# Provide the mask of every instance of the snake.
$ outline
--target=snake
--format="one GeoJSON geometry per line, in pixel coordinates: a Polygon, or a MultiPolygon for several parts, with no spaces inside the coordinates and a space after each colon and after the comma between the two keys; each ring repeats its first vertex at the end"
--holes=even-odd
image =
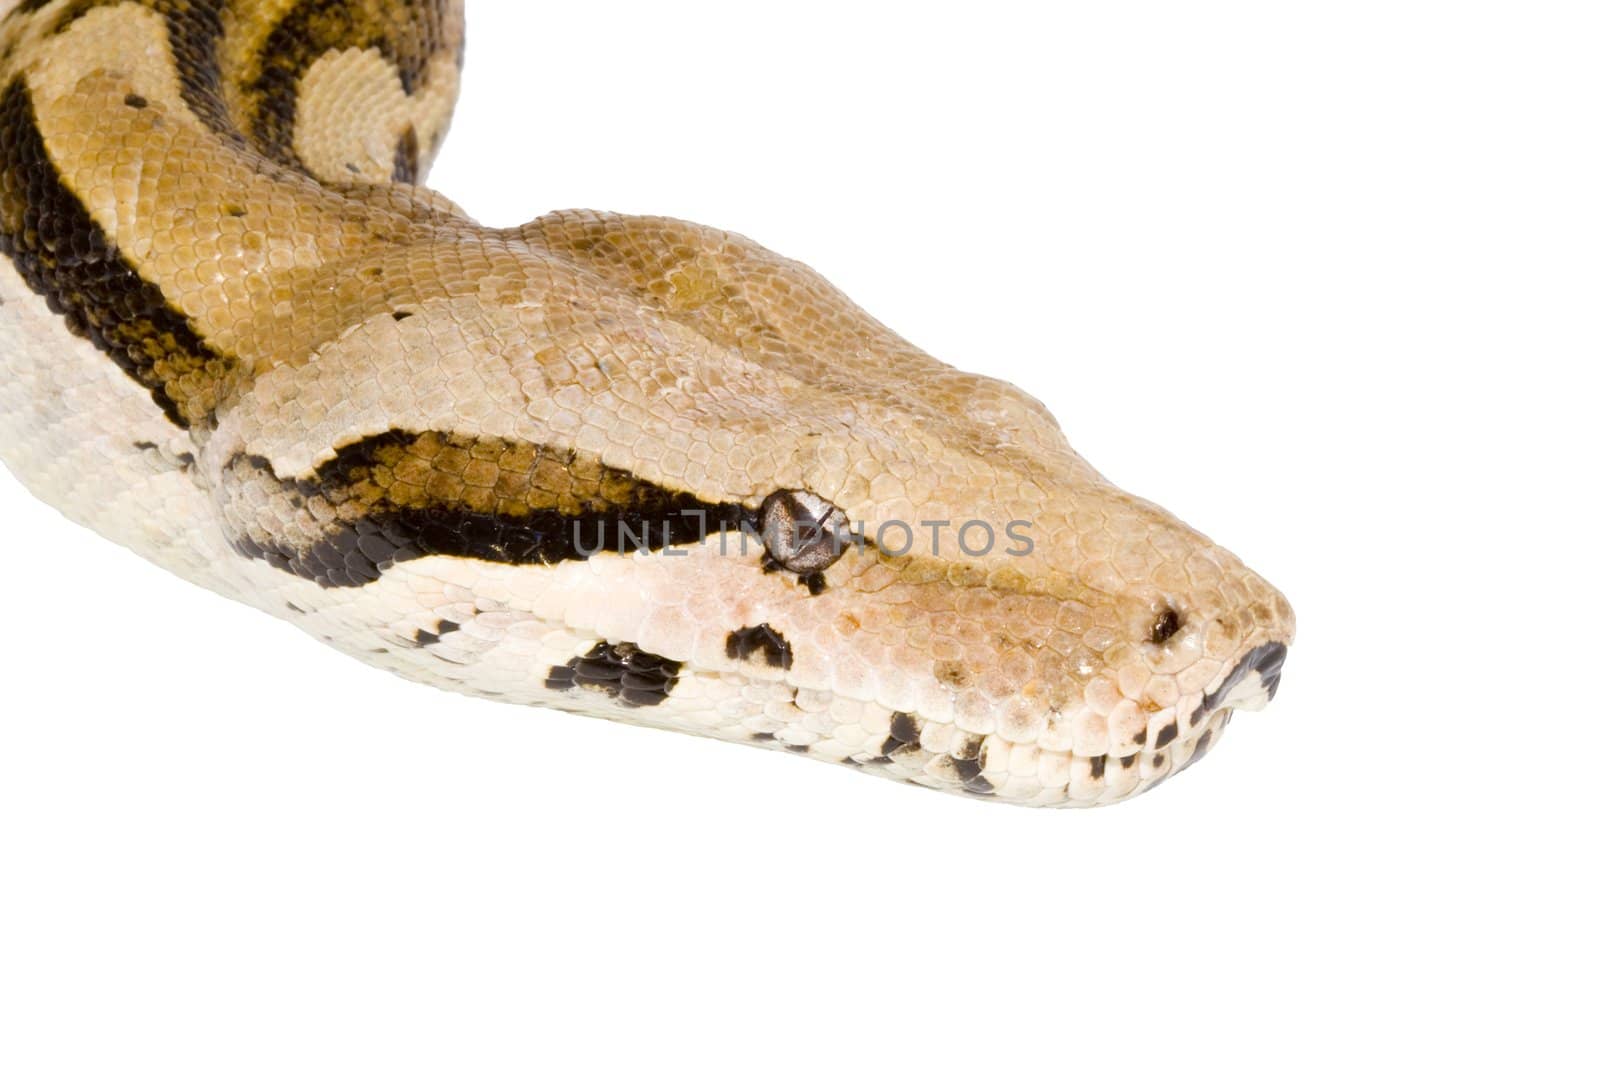
{"type": "MultiPolygon", "coordinates": [[[[950,794],[1038,807],[1094,807],[1142,794],[1207,755],[1238,710],[1257,710],[1276,694],[1295,623],[1287,599],[1237,558],[1160,507],[1117,489],[1075,452],[1046,406],[1012,384],[942,364],[879,323],[811,269],[732,232],[670,219],[567,209],[510,229],[485,227],[423,181],[449,123],[462,75],[464,4],[442,0],[0,0],[0,459],[31,493],[70,518],[197,585],[259,608],[370,665],[454,692],[781,750],[950,794]]],[[[63,574],[62,595],[94,597],[63,574]]]]}

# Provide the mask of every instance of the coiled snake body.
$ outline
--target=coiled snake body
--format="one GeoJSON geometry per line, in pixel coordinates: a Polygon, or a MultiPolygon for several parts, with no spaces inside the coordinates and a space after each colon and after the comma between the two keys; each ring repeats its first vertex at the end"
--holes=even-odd
{"type": "Polygon", "coordinates": [[[357,657],[435,686],[788,750],[943,790],[1036,805],[1093,805],[1136,795],[1205,754],[1237,708],[1261,705],[1273,694],[1294,621],[1285,599],[1238,560],[1157,507],[1116,490],[1077,456],[1043,406],[1011,385],[945,367],[885,329],[810,270],[730,233],[666,219],[561,211],[514,230],[486,229],[419,184],[447,124],[458,80],[463,14],[450,0],[0,0],[0,457],[39,498],[185,578],[278,615],[357,657]]]}

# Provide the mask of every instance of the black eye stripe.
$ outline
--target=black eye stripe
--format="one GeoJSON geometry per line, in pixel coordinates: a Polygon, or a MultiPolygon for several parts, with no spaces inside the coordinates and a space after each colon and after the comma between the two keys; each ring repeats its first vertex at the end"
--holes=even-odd
{"type": "Polygon", "coordinates": [[[265,496],[279,524],[269,529],[258,508],[223,509],[234,546],[240,553],[326,587],[356,587],[374,582],[393,564],[439,555],[522,565],[551,565],[608,553],[620,554],[693,544],[749,523],[749,513],[739,505],[703,500],[604,465],[591,456],[521,441],[395,430],[346,445],[306,478],[279,478],[262,458],[240,454],[224,466],[219,486],[227,499],[265,496]],[[493,490],[472,491],[463,472],[474,464],[496,472],[493,490]],[[278,530],[308,531],[291,541],[278,530]]]}

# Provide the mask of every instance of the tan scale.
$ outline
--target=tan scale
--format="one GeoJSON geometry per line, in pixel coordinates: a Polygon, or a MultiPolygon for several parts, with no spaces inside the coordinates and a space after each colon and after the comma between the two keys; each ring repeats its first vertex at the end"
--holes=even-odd
{"type": "Polygon", "coordinates": [[[948,791],[1043,806],[1084,806],[1124,799],[1157,784],[1214,747],[1236,708],[1260,707],[1274,692],[1294,617],[1283,597],[1231,555],[1165,512],[1108,484],[1073,451],[1044,406],[1011,385],[944,366],[893,334],[810,270],[736,235],[673,220],[561,211],[510,231],[480,227],[442,196],[394,178],[425,174],[459,87],[460,4],[424,0],[0,2],[0,458],[42,500],[187,578],[278,615],[366,661],[443,688],[783,749],[948,791]],[[765,501],[818,501],[869,534],[814,570],[763,519],[765,501]],[[657,522],[664,541],[640,552],[622,542],[587,554],[568,542],[567,519],[607,537],[605,521],[657,522]],[[730,535],[685,525],[695,507],[734,524],[730,535]],[[956,539],[962,527],[994,535],[990,552],[967,553],[956,539]]]}

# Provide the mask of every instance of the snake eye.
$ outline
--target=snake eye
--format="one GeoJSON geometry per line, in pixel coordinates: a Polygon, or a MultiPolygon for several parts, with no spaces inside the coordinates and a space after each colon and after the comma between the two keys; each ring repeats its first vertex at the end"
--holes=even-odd
{"type": "Polygon", "coordinates": [[[818,574],[838,560],[852,540],[846,515],[833,504],[807,491],[780,490],[767,497],[760,509],[761,536],[771,562],[784,569],[803,576],[818,574]]]}

